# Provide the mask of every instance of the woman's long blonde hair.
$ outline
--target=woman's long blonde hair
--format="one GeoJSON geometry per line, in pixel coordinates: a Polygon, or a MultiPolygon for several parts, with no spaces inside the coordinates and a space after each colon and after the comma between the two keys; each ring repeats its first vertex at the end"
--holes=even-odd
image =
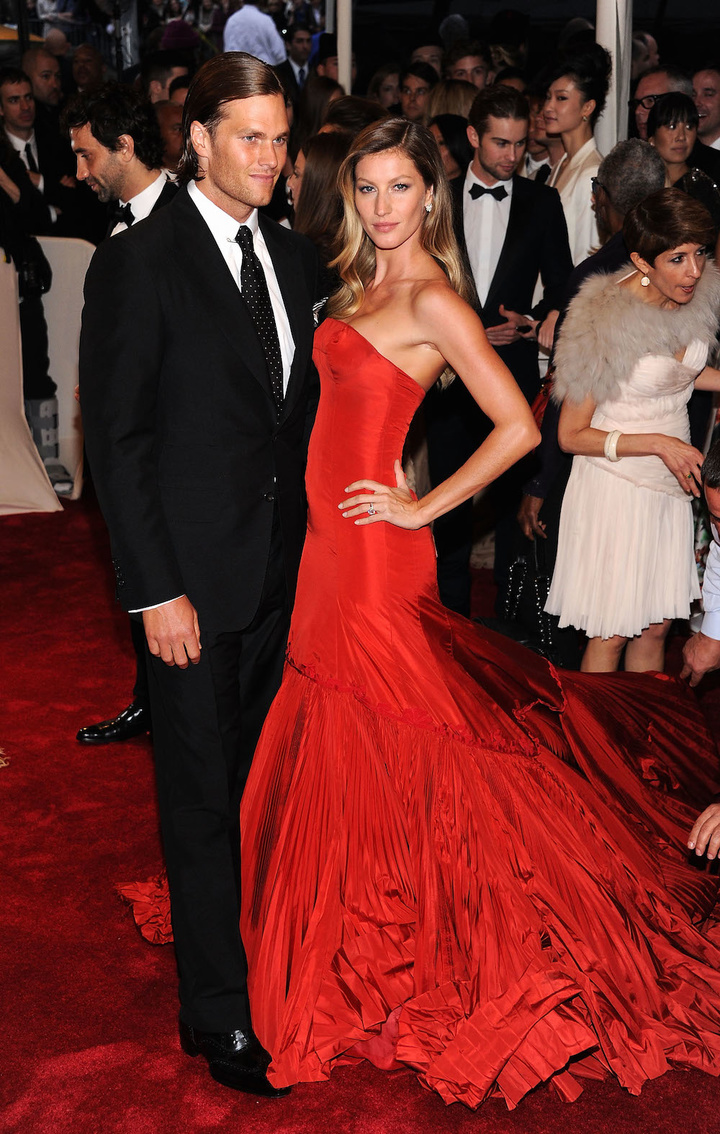
{"type": "Polygon", "coordinates": [[[472,303],[473,291],[455,239],[452,217],[452,201],[439,150],[434,137],[426,127],[402,118],[390,118],[370,125],[359,134],[339,171],[338,182],[344,210],[338,242],[342,250],[330,266],[337,268],[342,281],[341,286],[328,301],[328,314],[337,318],[349,319],[362,305],[366,287],[374,276],[376,265],[375,246],[362,227],[355,203],[355,172],[358,164],[365,156],[398,149],[408,156],[420,174],[427,188],[433,188],[432,210],[424,216],[420,244],[442,267],[452,288],[463,298],[472,303]]]}

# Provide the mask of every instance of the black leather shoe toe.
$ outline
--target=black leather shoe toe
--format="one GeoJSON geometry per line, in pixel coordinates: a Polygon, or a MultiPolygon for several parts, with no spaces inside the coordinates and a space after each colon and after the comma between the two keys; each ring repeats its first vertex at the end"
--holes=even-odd
{"type": "Polygon", "coordinates": [[[77,734],[77,740],[82,743],[92,745],[99,745],[123,741],[136,737],[151,730],[151,721],[149,708],[134,700],[129,706],[112,719],[81,728],[77,734]]]}
{"type": "Polygon", "coordinates": [[[284,1097],[290,1093],[290,1087],[276,1088],[267,1079],[266,1072],[272,1058],[262,1046],[252,1030],[237,1030],[226,1033],[214,1033],[202,1032],[189,1026],[181,1020],[179,1027],[180,1041],[183,1051],[191,1056],[203,1055],[207,1061],[210,1073],[215,1080],[228,1087],[245,1092],[271,1098],[284,1097]]]}

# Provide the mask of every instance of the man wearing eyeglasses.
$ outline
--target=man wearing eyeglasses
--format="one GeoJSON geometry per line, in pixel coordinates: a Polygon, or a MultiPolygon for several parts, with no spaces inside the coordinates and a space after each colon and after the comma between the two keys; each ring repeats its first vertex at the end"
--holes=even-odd
{"type": "MultiPolygon", "coordinates": [[[[665,94],[672,92],[681,92],[693,98],[693,83],[690,75],[679,67],[669,64],[649,69],[639,78],[634,96],[629,102],[629,108],[634,117],[637,134],[643,140],[647,140],[647,121],[653,105],[665,94]]],[[[703,144],[698,138],[688,160],[690,166],[701,169],[716,183],[720,182],[720,153],[703,144]]]]}

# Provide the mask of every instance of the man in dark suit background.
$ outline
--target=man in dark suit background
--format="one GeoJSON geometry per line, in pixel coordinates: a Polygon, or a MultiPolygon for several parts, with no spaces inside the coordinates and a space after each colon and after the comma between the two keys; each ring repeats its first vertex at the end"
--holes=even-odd
{"type": "Polygon", "coordinates": [[[277,65],[275,69],[284,87],[287,94],[296,108],[300,94],[308,77],[309,69],[308,65],[312,47],[312,37],[309,29],[304,24],[293,24],[288,29],[286,35],[286,46],[288,57],[285,61],[277,65]]]}
{"type": "MultiPolygon", "coordinates": [[[[558,192],[521,176],[516,172],[526,150],[530,108],[524,96],[514,89],[495,85],[479,92],[470,110],[468,137],[475,153],[466,174],[451,183],[454,195],[456,236],[474,280],[478,296],[478,306],[489,340],[514,376],[529,403],[539,390],[537,335],[543,321],[557,309],[562,288],[572,268],[566,224],[558,192]],[[533,296],[539,276],[543,283],[543,298],[533,307],[533,296]]],[[[485,438],[491,426],[461,383],[457,382],[428,402],[428,443],[431,480],[436,484],[457,470],[485,438]]],[[[438,552],[438,577],[444,604],[467,615],[470,610],[469,560],[472,540],[472,502],[465,503],[435,523],[434,529],[438,552]]],[[[492,487],[498,514],[496,529],[496,580],[501,589],[505,584],[521,483],[517,470],[511,470],[492,487]]]]}
{"type": "Polygon", "coordinates": [[[280,681],[290,608],[305,530],[304,472],[309,418],[316,376],[311,360],[316,257],[309,241],[257,215],[269,200],[286,155],[288,125],[282,88],[272,68],[243,53],[225,53],[204,64],[191,84],[184,110],[185,148],[180,178],[186,183],[170,206],[100,246],[88,271],[80,357],[81,395],[88,453],[99,499],[109,528],[119,596],[127,611],[141,612],[151,657],[149,671],[157,781],[180,981],[180,1039],[186,1053],[206,1056],[213,1077],[231,1087],[261,1094],[277,1094],[264,1075],[270,1059],[252,1032],[247,992],[247,966],[239,929],[240,854],[239,802],[262,721],[280,681]]]}
{"type": "MultiPolygon", "coordinates": [[[[147,98],[130,88],[116,84],[108,84],[72,98],[63,115],[64,128],[69,134],[77,165],[77,176],[107,207],[106,236],[117,235],[169,203],[177,193],[177,186],[169,180],[162,168],[163,143],[154,109],[147,98]]],[[[127,740],[148,731],[151,727],[144,630],[140,622],[131,622],[131,633],[136,659],[136,672],[132,702],[113,717],[81,728],[76,738],[83,744],[99,745],[127,740]]]]}

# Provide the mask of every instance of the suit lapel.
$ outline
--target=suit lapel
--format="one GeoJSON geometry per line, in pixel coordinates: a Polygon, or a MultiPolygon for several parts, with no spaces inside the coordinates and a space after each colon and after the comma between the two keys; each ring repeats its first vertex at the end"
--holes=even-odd
{"type": "Polygon", "coordinates": [[[247,369],[263,388],[270,402],[274,405],[265,358],[249,312],[230,270],[202,216],[189,197],[185,188],[177,193],[170,207],[176,230],[176,256],[183,264],[183,271],[198,282],[197,292],[202,299],[208,319],[229,342],[247,369]]]}
{"type": "Polygon", "coordinates": [[[502,296],[503,290],[503,282],[507,277],[509,268],[513,261],[517,248],[522,242],[525,230],[525,225],[528,208],[527,196],[523,179],[514,174],[513,179],[513,190],[507,229],[505,238],[490,286],[487,298],[484,306],[490,311],[496,303],[498,295],[502,296]]]}

